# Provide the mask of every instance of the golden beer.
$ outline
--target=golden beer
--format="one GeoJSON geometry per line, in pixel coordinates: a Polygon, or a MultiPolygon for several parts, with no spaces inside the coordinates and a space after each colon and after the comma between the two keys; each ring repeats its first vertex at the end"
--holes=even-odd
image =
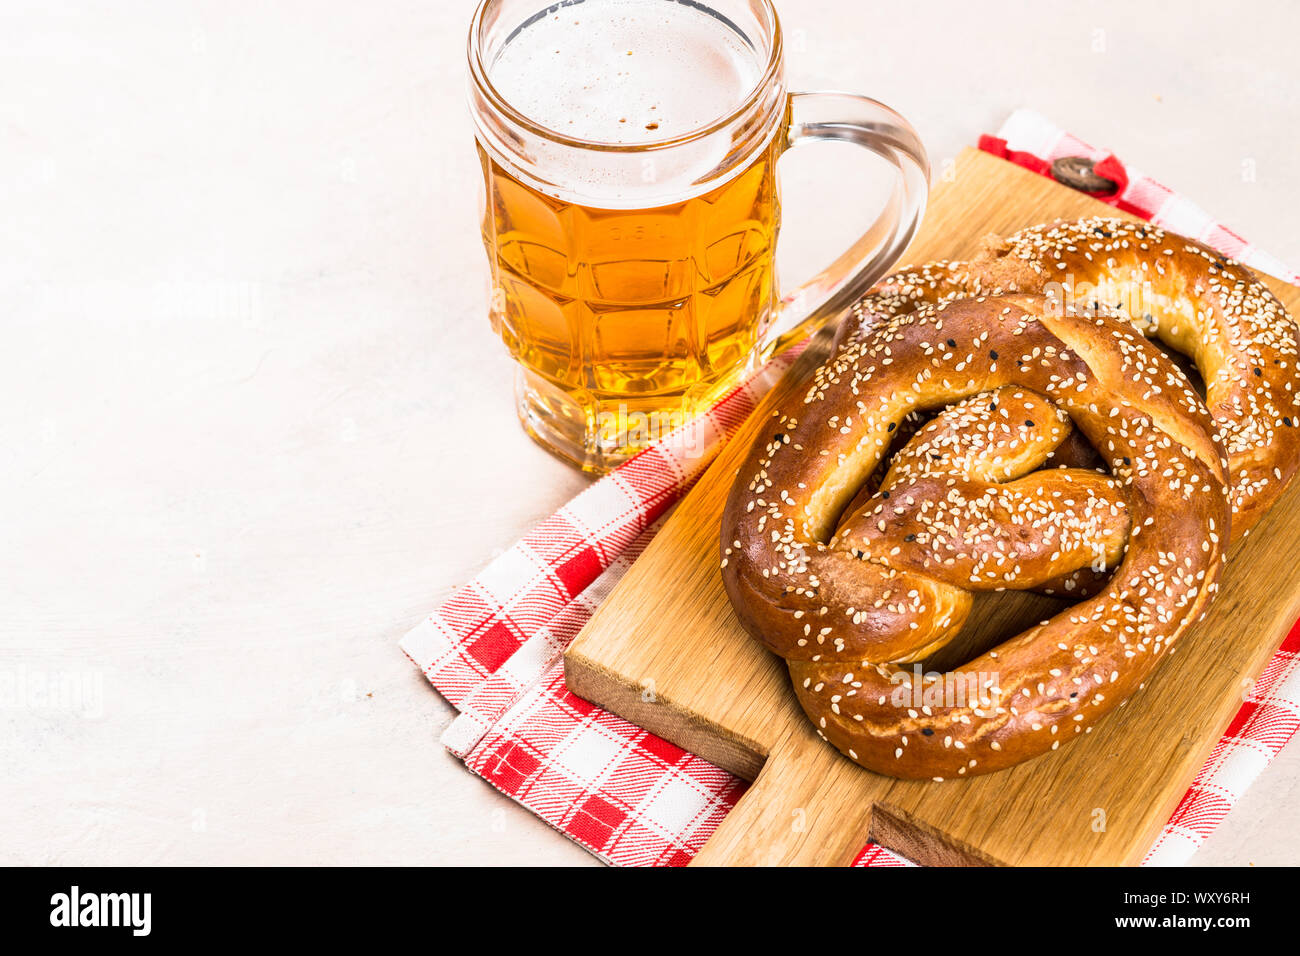
{"type": "Polygon", "coordinates": [[[782,152],[796,142],[832,139],[857,143],[893,163],[902,180],[882,218],[840,259],[799,291],[801,333],[861,291],[895,259],[919,220],[925,193],[925,153],[903,119],[876,102],[846,94],[786,94],[780,31],[770,0],[575,0],[547,6],[543,0],[482,0],[470,29],[470,98],[484,185],[482,236],[491,268],[490,320],[519,365],[516,387],[519,416],[527,431],[548,449],[591,471],[605,471],[705,410],[772,349],[778,325],[788,326],[795,309],[783,307],[777,291],[774,256],[780,216],[775,167],[782,152]]]}
{"type": "Polygon", "coordinates": [[[774,249],[780,216],[774,173],[776,148],[767,148],[738,176],[699,196],[655,209],[602,209],[550,197],[518,181],[480,149],[487,198],[482,235],[492,258],[493,324],[521,366],[595,417],[603,416],[604,431],[623,430],[634,445],[657,437],[705,407],[732,383],[755,351],[775,301],[774,249]]]}

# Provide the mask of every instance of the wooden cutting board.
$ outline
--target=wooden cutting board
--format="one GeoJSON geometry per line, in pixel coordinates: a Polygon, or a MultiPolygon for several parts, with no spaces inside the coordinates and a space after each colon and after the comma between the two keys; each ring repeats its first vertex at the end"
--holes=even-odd
{"type": "MultiPolygon", "coordinates": [[[[767,406],[816,364],[802,358],[715,462],[569,648],[564,661],[568,686],[576,693],[754,783],[696,858],[696,864],[847,864],[869,838],[922,864],[1114,865],[1139,863],[1300,611],[1300,561],[1295,560],[1295,533],[1300,527],[1300,482],[1232,552],[1222,591],[1205,621],[1185,637],[1142,692],[1072,745],[1001,773],[944,783],[899,781],[858,768],[817,737],[795,701],[784,665],[742,632],[720,584],[717,546],[719,519],[730,486],[767,406]]],[[[1058,217],[1116,213],[1110,207],[997,158],[969,149],[933,193],[927,219],[903,261],[968,257],[987,233],[1005,234],[1058,217]]],[[[985,606],[981,625],[1008,636],[1042,617],[1046,599],[1012,592],[985,606]]],[[[1268,280],[1293,315],[1300,315],[1300,289],[1268,280]]]]}

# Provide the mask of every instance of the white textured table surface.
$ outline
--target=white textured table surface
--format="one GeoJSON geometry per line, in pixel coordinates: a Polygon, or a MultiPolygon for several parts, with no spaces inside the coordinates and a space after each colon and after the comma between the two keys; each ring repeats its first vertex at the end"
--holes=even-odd
{"type": "MultiPolygon", "coordinates": [[[[396,649],[399,636],[491,556],[581,488],[585,480],[529,443],[513,420],[509,362],[485,323],[483,257],[476,229],[476,166],[464,103],[463,41],[471,2],[128,2],[105,6],[9,2],[0,34],[0,529],[0,863],[587,863],[593,859],[474,778],[435,744],[452,712],[396,649]],[[82,703],[42,697],[52,674],[76,676],[82,703]]],[[[857,89],[887,101],[915,121],[938,165],[1021,105],[1032,106],[1169,183],[1284,260],[1300,262],[1295,48],[1300,8],[1282,0],[1228,15],[1220,3],[1015,3],[1004,17],[989,3],[862,4],[856,0],[778,0],[789,36],[792,87],[857,89]]],[[[1300,752],[1293,746],[1272,765],[1196,858],[1201,863],[1300,862],[1300,836],[1284,812],[1300,795],[1300,752]]],[[[784,264],[797,278],[842,244],[854,225],[825,167],[848,159],[811,150],[786,160],[784,264]]]]}

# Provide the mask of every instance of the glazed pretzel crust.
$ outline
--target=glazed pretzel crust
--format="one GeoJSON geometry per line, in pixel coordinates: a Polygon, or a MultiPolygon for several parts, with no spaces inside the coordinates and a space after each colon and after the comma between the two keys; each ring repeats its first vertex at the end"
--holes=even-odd
{"type": "Polygon", "coordinates": [[[721,523],[722,576],[732,603],[748,631],[787,661],[799,702],[825,738],[862,766],[898,777],[942,779],[995,771],[1052,749],[1079,735],[1133,693],[1205,608],[1215,592],[1230,533],[1229,470],[1215,438],[1217,426],[1182,372],[1126,322],[1109,315],[1067,316],[1047,297],[1021,294],[872,310],[847,332],[804,394],[775,410],[739,473],[721,523]],[[954,638],[969,612],[972,591],[1069,583],[1100,592],[944,675],[981,691],[971,699],[900,706],[894,692],[912,681],[910,662],[923,660],[954,638]],[[915,413],[948,409],[905,444],[875,493],[859,493],[891,447],[892,434],[915,413]],[[1100,453],[1110,474],[1070,467],[1033,471],[1073,440],[1072,427],[1100,453]]]}
{"type": "Polygon", "coordinates": [[[968,262],[941,262],[902,270],[879,283],[855,308],[857,321],[846,324],[846,334],[858,334],[876,322],[923,305],[962,297],[1018,291],[1046,294],[1062,309],[1117,315],[1191,360],[1204,383],[1206,403],[1216,423],[1229,463],[1234,539],[1246,535],[1290,483],[1300,463],[1300,337],[1296,324],[1273,294],[1248,270],[1205,245],[1142,222],[1096,217],[1033,227],[1005,239],[989,238],[981,254],[968,262]]]}

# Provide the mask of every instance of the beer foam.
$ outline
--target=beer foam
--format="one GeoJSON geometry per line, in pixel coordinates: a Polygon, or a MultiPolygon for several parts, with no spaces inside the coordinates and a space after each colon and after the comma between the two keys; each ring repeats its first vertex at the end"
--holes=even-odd
{"type": "Polygon", "coordinates": [[[672,138],[707,126],[739,107],[758,84],[765,63],[725,21],[696,6],[670,0],[589,0],[557,9],[521,27],[489,68],[490,81],[512,106],[539,125],[568,136],[611,144],[633,144],[672,138]]]}

